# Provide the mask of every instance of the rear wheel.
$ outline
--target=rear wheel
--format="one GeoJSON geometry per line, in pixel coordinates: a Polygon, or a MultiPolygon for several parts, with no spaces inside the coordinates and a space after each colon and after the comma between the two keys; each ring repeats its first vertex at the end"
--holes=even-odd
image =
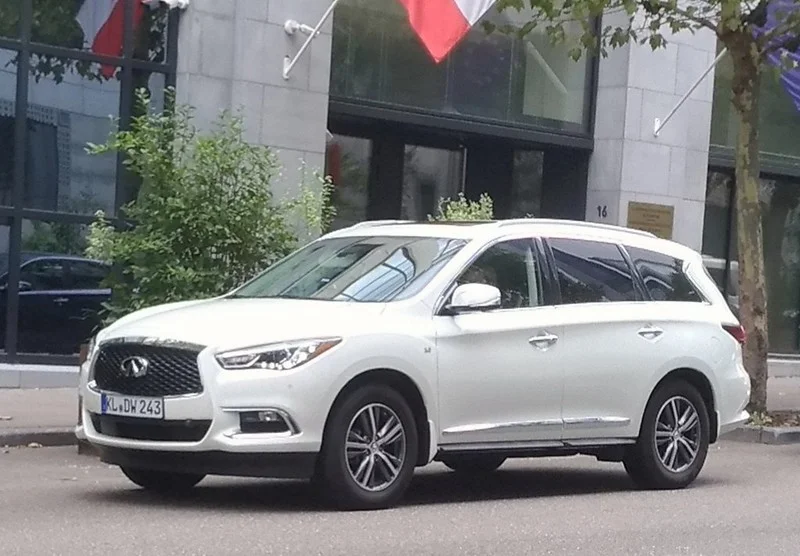
{"type": "Polygon", "coordinates": [[[623,461],[626,471],[638,486],[651,489],[677,489],[686,487],[693,482],[703,467],[708,451],[710,435],[710,422],[705,402],[695,387],[683,381],[674,381],[661,386],[653,395],[645,411],[637,444],[628,449],[623,461]]]}
{"type": "Polygon", "coordinates": [[[410,484],[416,464],[418,451],[418,435],[413,414],[403,396],[390,387],[380,384],[371,384],[359,388],[348,394],[333,410],[326,432],[314,483],[322,488],[329,501],[342,509],[374,509],[390,507],[400,500],[410,484]]]}
{"type": "Polygon", "coordinates": [[[469,474],[483,474],[490,473],[496,470],[505,462],[506,458],[503,456],[480,454],[482,455],[464,455],[444,457],[441,460],[443,464],[452,470],[460,473],[469,474]]]}
{"type": "Polygon", "coordinates": [[[203,480],[204,475],[167,472],[125,467],[121,467],[122,472],[126,475],[127,478],[137,485],[147,490],[163,494],[178,493],[187,491],[203,480]]]}

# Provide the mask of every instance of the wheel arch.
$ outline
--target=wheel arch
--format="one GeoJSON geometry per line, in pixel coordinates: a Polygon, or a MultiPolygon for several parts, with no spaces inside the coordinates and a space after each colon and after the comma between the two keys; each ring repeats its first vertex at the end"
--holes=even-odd
{"type": "Polygon", "coordinates": [[[391,387],[400,393],[409,405],[413,413],[419,441],[417,464],[419,466],[427,464],[430,458],[430,452],[431,434],[429,424],[428,409],[419,385],[407,374],[392,368],[374,368],[360,373],[353,377],[340,389],[331,406],[326,417],[322,441],[324,445],[332,414],[341,402],[349,393],[366,384],[381,384],[391,387]]]}
{"type": "Polygon", "coordinates": [[[705,402],[710,422],[710,443],[716,442],[718,431],[718,418],[716,410],[716,405],[715,392],[711,382],[706,374],[696,369],[689,367],[681,367],[673,370],[665,374],[652,389],[646,405],[647,406],[655,393],[660,387],[668,382],[682,380],[690,384],[696,388],[705,402]]]}

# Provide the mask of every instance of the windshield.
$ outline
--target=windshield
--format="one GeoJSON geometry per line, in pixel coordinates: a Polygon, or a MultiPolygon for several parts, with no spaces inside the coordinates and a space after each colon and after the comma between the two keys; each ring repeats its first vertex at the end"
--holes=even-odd
{"type": "Polygon", "coordinates": [[[328,239],[314,242],[273,266],[229,296],[235,298],[288,298],[362,302],[383,302],[403,299],[418,293],[467,242],[459,239],[423,237],[379,237],[372,236],[328,239]]]}

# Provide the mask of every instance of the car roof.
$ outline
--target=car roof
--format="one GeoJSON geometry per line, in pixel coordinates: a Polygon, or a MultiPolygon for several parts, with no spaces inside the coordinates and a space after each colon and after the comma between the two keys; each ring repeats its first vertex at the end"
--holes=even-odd
{"type": "Polygon", "coordinates": [[[659,238],[649,232],[618,226],[591,222],[562,219],[526,218],[522,219],[455,222],[427,222],[392,220],[368,221],[327,234],[325,238],[342,237],[397,236],[414,237],[441,237],[457,239],[489,241],[494,238],[521,233],[529,233],[534,236],[557,237],[603,240],[656,251],[682,259],[699,257],[697,252],[684,245],[672,241],[659,238]]]}

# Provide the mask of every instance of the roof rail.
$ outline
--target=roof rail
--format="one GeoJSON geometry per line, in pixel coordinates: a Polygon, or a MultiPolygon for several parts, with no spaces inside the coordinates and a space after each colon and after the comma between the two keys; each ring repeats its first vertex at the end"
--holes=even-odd
{"type": "Polygon", "coordinates": [[[626,232],[646,237],[655,238],[655,234],[645,231],[622,226],[583,221],[559,219],[533,218],[518,218],[518,219],[499,220],[497,224],[501,227],[526,224],[537,223],[549,225],[556,225],[583,227],[609,231],[626,232]]]}
{"type": "Polygon", "coordinates": [[[396,224],[406,224],[415,223],[411,220],[386,219],[384,220],[370,220],[359,222],[345,229],[355,229],[373,227],[396,224]]]}

